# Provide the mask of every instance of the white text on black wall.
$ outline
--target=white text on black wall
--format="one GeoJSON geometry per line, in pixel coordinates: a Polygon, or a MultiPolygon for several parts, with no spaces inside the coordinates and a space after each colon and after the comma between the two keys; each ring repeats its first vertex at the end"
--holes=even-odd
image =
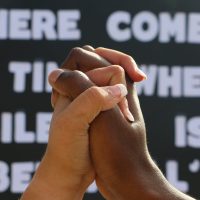
{"type": "Polygon", "coordinates": [[[51,40],[80,40],[81,36],[81,32],[78,27],[78,23],[81,17],[81,14],[79,10],[58,10],[56,15],[52,10],[40,10],[18,9],[7,10],[5,9],[0,9],[0,40],[8,40],[6,39],[13,40],[44,40],[42,39],[51,40]]]}
{"type": "Polygon", "coordinates": [[[152,12],[148,11],[142,11],[137,13],[133,16],[131,12],[125,11],[115,11],[108,17],[106,26],[107,32],[110,38],[117,42],[124,42],[128,41],[133,38],[141,42],[150,42],[158,38],[158,42],[163,43],[168,43],[172,41],[176,43],[187,43],[200,44],[200,13],[191,13],[187,14],[183,12],[177,12],[172,17],[171,13],[166,12],[162,12],[157,15],[152,12]]]}

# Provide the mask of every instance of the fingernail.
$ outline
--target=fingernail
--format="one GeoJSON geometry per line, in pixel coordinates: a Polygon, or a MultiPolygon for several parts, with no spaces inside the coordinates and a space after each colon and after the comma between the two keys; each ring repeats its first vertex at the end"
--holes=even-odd
{"type": "Polygon", "coordinates": [[[109,93],[114,97],[122,97],[126,96],[128,92],[126,87],[122,84],[118,84],[114,86],[109,86],[107,89],[108,93],[109,93]]]}
{"type": "Polygon", "coordinates": [[[143,78],[145,81],[147,79],[147,75],[140,69],[138,67],[137,71],[143,78]]]}
{"type": "Polygon", "coordinates": [[[54,70],[49,74],[48,79],[50,83],[55,83],[58,78],[58,77],[65,71],[61,69],[58,69],[54,70]]]}
{"type": "Polygon", "coordinates": [[[132,114],[128,108],[126,110],[126,116],[127,118],[130,122],[134,122],[134,118],[132,114]]]}
{"type": "Polygon", "coordinates": [[[127,99],[125,101],[125,114],[127,119],[131,122],[135,121],[134,120],[134,118],[131,112],[130,112],[127,99]]]}

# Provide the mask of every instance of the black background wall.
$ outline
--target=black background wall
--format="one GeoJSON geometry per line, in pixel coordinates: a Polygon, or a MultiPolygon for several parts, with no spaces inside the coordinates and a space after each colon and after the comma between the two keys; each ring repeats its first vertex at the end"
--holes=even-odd
{"type": "MultiPolygon", "coordinates": [[[[151,154],[170,182],[179,189],[197,198],[200,197],[200,106],[199,100],[200,94],[200,2],[196,0],[159,0],[149,1],[145,0],[121,1],[91,1],[87,0],[83,1],[63,1],[27,1],[1,0],[0,5],[0,90],[1,94],[0,105],[0,199],[6,199],[13,200],[18,198],[28,184],[35,169],[44,152],[48,137],[48,128],[51,116],[50,95],[51,89],[47,82],[47,75],[51,70],[60,65],[72,47],[89,44],[95,47],[102,46],[116,49],[127,53],[134,57],[138,64],[148,74],[148,80],[137,85],[141,103],[147,127],[148,144],[151,154]]],[[[84,199],[102,199],[94,184],[86,194],[84,199]]]]}

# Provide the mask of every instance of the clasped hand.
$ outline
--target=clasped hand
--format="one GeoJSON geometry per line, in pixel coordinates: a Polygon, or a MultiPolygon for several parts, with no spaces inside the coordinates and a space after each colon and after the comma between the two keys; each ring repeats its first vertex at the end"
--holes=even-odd
{"type": "MultiPolygon", "coordinates": [[[[115,168],[101,165],[106,161],[105,156],[99,155],[99,151],[103,153],[104,149],[109,149],[108,145],[112,142],[112,135],[108,137],[107,145],[101,138],[105,139],[104,135],[108,132],[115,132],[115,123],[121,123],[131,127],[130,122],[134,122],[134,118],[129,109],[128,102],[125,96],[127,95],[126,82],[124,69],[119,65],[112,65],[97,55],[96,52],[104,52],[99,54],[108,60],[106,56],[109,52],[109,61],[113,63],[118,64],[124,59],[124,66],[129,72],[133,79],[141,80],[145,77],[141,72],[137,72],[137,66],[132,58],[119,52],[107,49],[100,48],[95,51],[89,47],[89,51],[85,49],[77,48],[73,49],[61,68],[75,70],[82,70],[86,75],[78,71],[68,71],[58,70],[52,73],[49,78],[54,90],[52,97],[52,104],[55,108],[52,122],[50,130],[50,137],[48,149],[54,148],[58,144],[61,138],[64,134],[67,141],[59,146],[63,149],[55,151],[57,159],[61,156],[63,161],[67,166],[63,167],[65,172],[68,171],[72,175],[72,179],[81,179],[73,187],[78,191],[82,187],[84,191],[92,181],[96,178],[97,185],[105,197],[109,197],[111,192],[107,192],[109,185],[104,186],[104,181],[97,171],[102,170],[103,176],[107,179],[114,175],[115,168]],[[103,117],[103,122],[97,122],[102,120],[95,119],[101,111],[116,107],[117,103],[119,108],[112,111],[120,118],[116,121],[113,119],[107,120],[110,113],[103,117]],[[106,127],[106,123],[110,124],[111,130],[107,129],[100,132],[100,129],[106,127]],[[80,62],[80,55],[85,57],[80,62]],[[120,60],[110,60],[116,58],[120,60]],[[95,156],[95,160],[90,158],[95,156]],[[69,151],[65,150],[67,146],[69,151]],[[62,136],[60,131],[63,130],[62,136]],[[96,167],[94,170],[94,164],[96,167]]],[[[116,152],[105,152],[110,161],[116,152]]],[[[139,117],[135,115],[135,124],[137,119],[139,117]]],[[[73,181],[70,178],[70,186],[73,181]]]]}
{"type": "Polygon", "coordinates": [[[49,132],[49,142],[44,156],[39,167],[36,172],[31,183],[22,197],[22,200],[33,200],[37,199],[50,200],[78,200],[82,199],[88,186],[95,180],[100,192],[106,199],[115,200],[124,200],[135,199],[139,200],[162,199],[183,199],[184,195],[181,194],[173,188],[168,183],[149,155],[146,143],[146,135],[145,126],[136,91],[133,86],[133,82],[138,82],[146,79],[146,75],[138,68],[133,58],[123,53],[114,50],[102,48],[94,49],[88,45],[81,48],[74,48],[64,62],[60,69],[53,71],[49,77],[49,81],[53,88],[53,92],[51,97],[51,101],[54,111],[49,132]],[[176,194],[175,198],[171,193],[176,194]]]}

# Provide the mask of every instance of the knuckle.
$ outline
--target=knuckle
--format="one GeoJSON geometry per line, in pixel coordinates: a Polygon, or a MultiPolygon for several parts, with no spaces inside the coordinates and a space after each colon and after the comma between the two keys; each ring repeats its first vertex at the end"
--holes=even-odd
{"type": "Polygon", "coordinates": [[[69,57],[73,57],[81,54],[82,50],[80,47],[76,47],[72,48],[69,54],[69,57]]]}
{"type": "Polygon", "coordinates": [[[131,62],[136,66],[137,65],[134,59],[134,58],[129,55],[128,54],[126,59],[130,62],[131,62]]]}
{"type": "Polygon", "coordinates": [[[103,50],[105,48],[101,47],[98,47],[94,50],[98,52],[99,51],[103,50]]]}
{"type": "Polygon", "coordinates": [[[133,58],[129,55],[126,56],[127,60],[133,61],[133,58]]]}
{"type": "Polygon", "coordinates": [[[80,71],[79,70],[75,70],[71,72],[72,76],[75,78],[79,77],[80,75],[80,71]]]}
{"type": "Polygon", "coordinates": [[[78,70],[74,70],[73,72],[73,76],[75,80],[88,80],[88,76],[84,73],[83,72],[78,70]]]}
{"type": "Polygon", "coordinates": [[[90,45],[87,44],[81,47],[84,49],[89,50],[93,50],[94,48],[90,45]]]}
{"type": "Polygon", "coordinates": [[[61,68],[74,70],[75,69],[77,68],[77,63],[79,59],[81,52],[82,51],[80,47],[75,47],[73,48],[72,48],[67,56],[67,57],[64,61],[61,66],[61,68]]]}
{"type": "Polygon", "coordinates": [[[114,73],[117,74],[123,75],[125,72],[123,68],[119,65],[114,65],[113,68],[114,73]]]}
{"type": "Polygon", "coordinates": [[[101,96],[100,93],[100,88],[96,86],[91,86],[93,87],[89,88],[89,94],[92,96],[90,97],[99,98],[101,96]]]}
{"type": "Polygon", "coordinates": [[[82,78],[83,76],[81,71],[75,70],[70,72],[70,76],[69,77],[71,81],[71,79],[75,81],[73,82],[79,81],[77,80],[82,80],[82,78]]]}
{"type": "Polygon", "coordinates": [[[128,62],[132,62],[135,63],[135,61],[132,56],[125,54],[125,55],[124,59],[128,62]]]}
{"type": "Polygon", "coordinates": [[[82,81],[82,77],[80,75],[79,71],[73,71],[69,73],[66,79],[65,84],[64,86],[67,87],[65,86],[72,87],[73,87],[77,89],[78,88],[79,88],[78,86],[81,81],[82,81]]]}
{"type": "Polygon", "coordinates": [[[118,65],[114,65],[112,70],[113,72],[113,79],[117,80],[119,82],[120,80],[120,84],[121,82],[125,84],[125,71],[122,67],[118,65]]]}
{"type": "Polygon", "coordinates": [[[92,101],[95,101],[95,103],[102,104],[104,100],[102,92],[100,88],[96,86],[92,86],[92,87],[88,89],[88,93],[86,94],[88,94],[88,98],[92,101]]]}

